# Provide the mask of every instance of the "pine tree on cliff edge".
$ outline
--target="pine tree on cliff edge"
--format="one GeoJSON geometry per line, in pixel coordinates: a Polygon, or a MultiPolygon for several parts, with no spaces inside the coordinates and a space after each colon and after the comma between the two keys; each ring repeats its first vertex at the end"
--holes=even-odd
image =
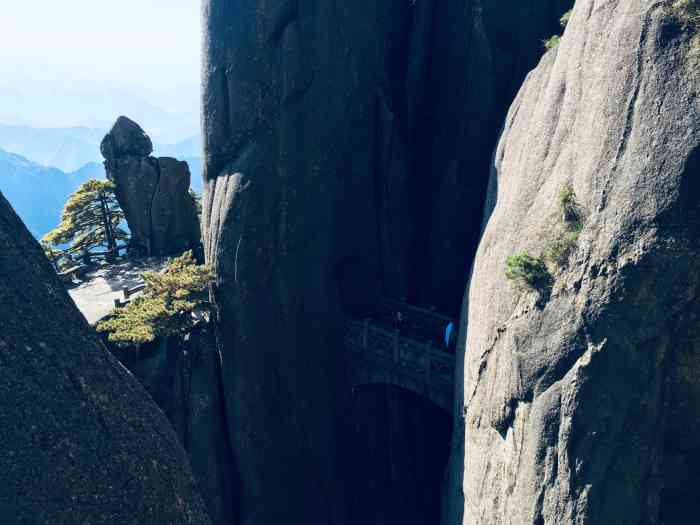
{"type": "Polygon", "coordinates": [[[146,272],[142,274],[145,284],[144,294],[136,298],[125,307],[115,309],[109,317],[97,324],[97,331],[106,332],[110,341],[128,345],[141,344],[154,341],[158,337],[170,337],[182,335],[195,326],[199,320],[209,317],[211,307],[208,290],[214,276],[210,268],[197,264],[192,252],[188,251],[179,257],[171,260],[162,272],[146,272]]]}
{"type": "Polygon", "coordinates": [[[69,245],[63,252],[70,254],[88,253],[95,248],[106,247],[108,260],[114,258],[119,241],[124,241],[128,240],[128,234],[118,226],[124,219],[124,214],[118,203],[114,192],[115,188],[114,184],[109,181],[88,180],[79,187],[69,198],[65,205],[62,213],[61,222],[58,227],[44,236],[43,241],[54,246],[69,245]]]}

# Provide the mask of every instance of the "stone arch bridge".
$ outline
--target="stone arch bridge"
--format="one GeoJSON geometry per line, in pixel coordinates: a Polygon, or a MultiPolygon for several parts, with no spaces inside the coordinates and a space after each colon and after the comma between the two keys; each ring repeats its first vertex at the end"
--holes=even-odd
{"type": "Polygon", "coordinates": [[[378,316],[364,319],[346,318],[345,345],[347,352],[351,386],[355,389],[369,384],[387,384],[403,388],[429,400],[445,411],[452,413],[454,388],[455,354],[445,349],[443,338],[444,331],[450,319],[430,311],[394,301],[385,301],[378,316]],[[397,312],[401,313],[402,321],[398,326],[394,319],[397,312]]]}

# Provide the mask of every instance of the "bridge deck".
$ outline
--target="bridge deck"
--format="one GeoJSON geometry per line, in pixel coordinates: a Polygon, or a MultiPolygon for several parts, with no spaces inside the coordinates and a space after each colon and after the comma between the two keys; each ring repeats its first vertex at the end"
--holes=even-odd
{"type": "Polygon", "coordinates": [[[441,347],[442,335],[449,319],[430,312],[398,303],[387,304],[383,310],[391,312],[401,311],[404,318],[399,329],[392,329],[392,316],[382,315],[377,318],[360,320],[350,318],[346,320],[345,345],[348,351],[351,379],[354,387],[375,383],[391,384],[406,389],[429,399],[445,410],[451,411],[454,387],[455,356],[441,347]]]}

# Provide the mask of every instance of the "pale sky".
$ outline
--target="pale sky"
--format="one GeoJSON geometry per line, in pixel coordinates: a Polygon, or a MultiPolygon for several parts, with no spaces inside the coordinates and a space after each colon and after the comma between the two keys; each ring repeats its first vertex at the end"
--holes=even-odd
{"type": "Polygon", "coordinates": [[[137,85],[141,83],[155,89],[167,88],[172,83],[193,83],[198,81],[200,64],[200,0],[10,0],[2,2],[2,27],[0,31],[0,71],[5,77],[12,71],[40,74],[43,69],[62,73],[68,71],[96,82],[126,80],[125,84],[137,85]]]}

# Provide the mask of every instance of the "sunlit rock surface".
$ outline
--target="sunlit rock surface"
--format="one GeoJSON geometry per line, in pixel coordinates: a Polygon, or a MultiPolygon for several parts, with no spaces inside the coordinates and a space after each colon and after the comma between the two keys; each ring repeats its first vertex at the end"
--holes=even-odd
{"type": "Polygon", "coordinates": [[[495,156],[484,228],[462,316],[466,331],[460,345],[465,358],[458,402],[449,498],[452,510],[446,523],[483,524],[654,524],[677,525],[697,522],[700,506],[694,491],[700,477],[700,274],[697,263],[700,250],[700,125],[695,28],[683,27],[669,3],[648,0],[578,1],[559,47],[549,52],[529,76],[511,108],[495,156]],[[552,290],[518,289],[504,277],[506,257],[525,252],[538,257],[556,241],[562,226],[561,193],[569,185],[574,192],[583,226],[568,262],[551,270],[552,290]]]}

